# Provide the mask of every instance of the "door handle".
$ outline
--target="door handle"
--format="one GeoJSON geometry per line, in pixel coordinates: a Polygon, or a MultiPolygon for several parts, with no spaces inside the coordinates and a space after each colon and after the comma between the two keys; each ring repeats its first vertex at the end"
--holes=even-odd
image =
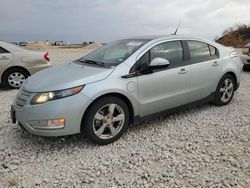
{"type": "Polygon", "coordinates": [[[185,68],[182,68],[179,72],[179,74],[184,74],[188,72],[185,68]]]}
{"type": "Polygon", "coordinates": [[[1,60],[8,60],[9,58],[5,56],[2,56],[0,59],[1,60]]]}
{"type": "Polygon", "coordinates": [[[218,66],[220,64],[216,61],[214,62],[213,62],[212,66],[218,66]]]}

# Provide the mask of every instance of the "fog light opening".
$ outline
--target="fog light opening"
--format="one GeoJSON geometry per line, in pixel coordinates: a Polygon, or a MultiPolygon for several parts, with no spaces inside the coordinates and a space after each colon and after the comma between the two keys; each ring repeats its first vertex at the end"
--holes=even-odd
{"type": "Polygon", "coordinates": [[[63,118],[58,118],[60,119],[56,119],[48,120],[47,125],[48,127],[63,128],[65,124],[65,119],[63,118]]]}

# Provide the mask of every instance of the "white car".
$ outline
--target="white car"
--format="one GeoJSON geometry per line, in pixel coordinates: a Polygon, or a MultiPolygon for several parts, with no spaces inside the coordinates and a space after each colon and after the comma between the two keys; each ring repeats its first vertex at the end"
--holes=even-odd
{"type": "Polygon", "coordinates": [[[1,41],[0,42],[0,84],[1,84],[6,88],[19,88],[28,76],[29,76],[41,70],[52,66],[50,63],[48,52],[41,52],[33,51],[8,43],[1,41]]]}
{"type": "Polygon", "coordinates": [[[245,46],[244,47],[242,52],[243,54],[242,59],[243,65],[244,63],[243,67],[243,70],[249,70],[250,68],[250,43],[245,46]]]}

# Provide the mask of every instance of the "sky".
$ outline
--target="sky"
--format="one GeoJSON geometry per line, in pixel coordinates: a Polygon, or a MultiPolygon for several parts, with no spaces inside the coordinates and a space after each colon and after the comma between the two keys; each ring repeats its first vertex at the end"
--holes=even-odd
{"type": "Polygon", "coordinates": [[[250,25],[250,0],[190,0],[186,1],[182,0],[94,0],[8,0],[2,0],[0,8],[0,39],[12,42],[24,41],[47,40],[51,41],[60,40],[73,43],[81,43],[85,41],[108,42],[114,40],[130,37],[149,35],[167,35],[173,33],[179,23],[181,23],[178,34],[203,37],[212,40],[221,35],[225,29],[236,24],[243,24],[250,25]]]}

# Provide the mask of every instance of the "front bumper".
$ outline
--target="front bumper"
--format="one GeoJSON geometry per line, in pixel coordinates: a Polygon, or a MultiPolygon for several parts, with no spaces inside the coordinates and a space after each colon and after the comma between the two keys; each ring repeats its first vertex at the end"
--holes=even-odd
{"type": "Polygon", "coordinates": [[[80,92],[76,95],[56,100],[46,102],[42,104],[36,105],[30,105],[29,102],[25,106],[21,107],[21,108],[14,104],[11,111],[12,116],[12,120],[16,120],[19,124],[21,124],[23,128],[32,134],[36,135],[45,136],[59,136],[70,135],[80,133],[81,129],[81,123],[83,115],[89,105],[93,101],[86,96],[80,92]],[[65,124],[63,128],[59,127],[60,128],[53,128],[47,127],[43,124],[48,120],[58,119],[57,118],[65,118],[65,124]]]}

